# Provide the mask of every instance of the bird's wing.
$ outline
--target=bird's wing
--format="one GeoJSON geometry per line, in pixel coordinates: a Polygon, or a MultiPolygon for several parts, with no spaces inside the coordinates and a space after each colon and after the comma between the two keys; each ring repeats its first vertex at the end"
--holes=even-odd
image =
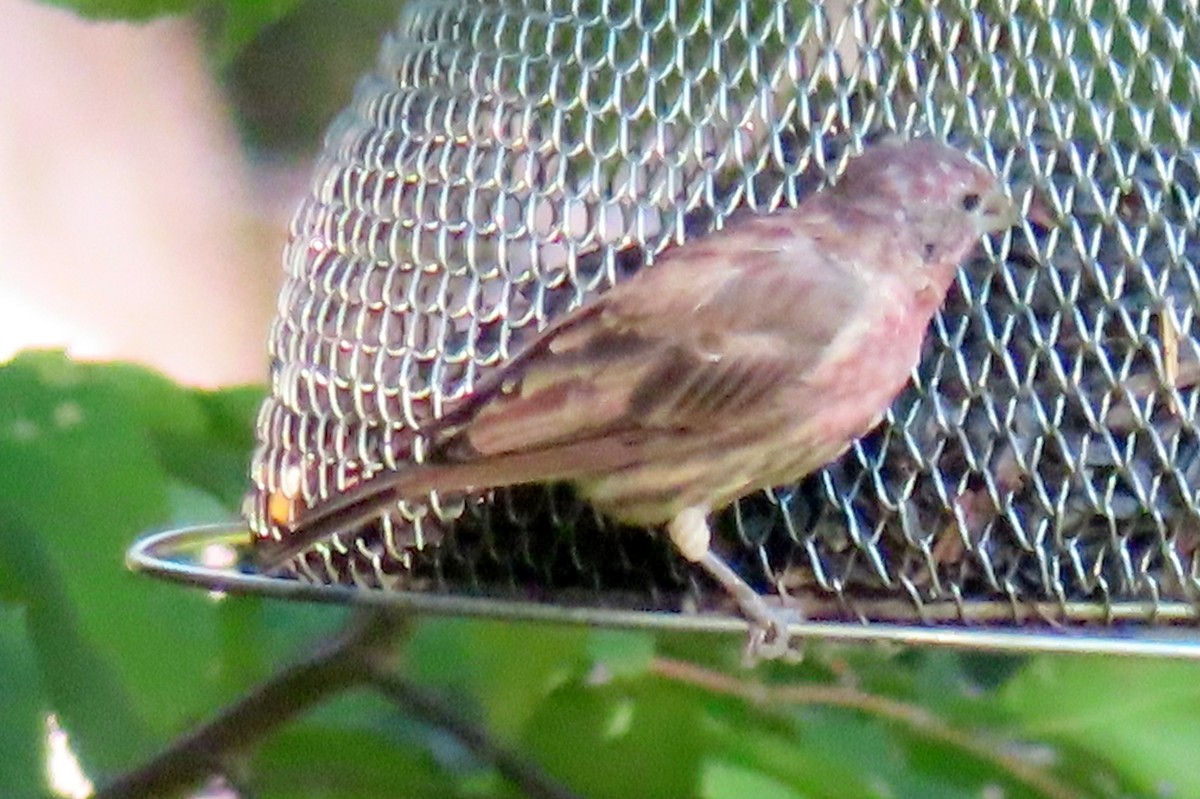
{"type": "MultiPolygon", "coordinates": [[[[630,444],[671,433],[733,426],[754,418],[772,402],[772,389],[787,381],[802,381],[864,302],[867,293],[853,271],[825,256],[818,240],[788,216],[753,217],[722,233],[671,252],[642,276],[617,287],[547,330],[519,357],[500,369],[460,412],[444,452],[454,461],[511,453],[552,450],[565,444],[617,435],[630,444]]],[[[591,460],[587,467],[599,471],[619,465],[591,460]]],[[[569,479],[570,474],[547,474],[545,479],[569,479]]],[[[559,468],[574,472],[581,464],[564,464],[559,468]]]]}

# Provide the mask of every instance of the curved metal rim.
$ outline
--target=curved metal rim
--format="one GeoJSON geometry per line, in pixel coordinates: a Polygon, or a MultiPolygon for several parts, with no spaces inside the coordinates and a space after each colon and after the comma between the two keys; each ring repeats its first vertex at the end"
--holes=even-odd
{"type": "MultiPolygon", "coordinates": [[[[207,545],[224,544],[244,550],[249,540],[249,532],[238,523],[187,527],[146,535],[135,542],[125,556],[129,569],[192,586],[235,594],[249,594],[299,601],[393,607],[423,613],[602,627],[731,634],[747,632],[747,623],[737,616],[621,610],[430,593],[357,589],[344,586],[318,585],[283,577],[272,577],[201,565],[183,557],[207,545]]],[[[1133,631],[1089,628],[1051,631],[962,626],[923,626],[907,624],[814,621],[793,623],[789,628],[794,636],[845,642],[868,641],[1028,654],[1044,652],[1200,659],[1200,630],[1185,627],[1161,628],[1146,626],[1133,631]]]]}

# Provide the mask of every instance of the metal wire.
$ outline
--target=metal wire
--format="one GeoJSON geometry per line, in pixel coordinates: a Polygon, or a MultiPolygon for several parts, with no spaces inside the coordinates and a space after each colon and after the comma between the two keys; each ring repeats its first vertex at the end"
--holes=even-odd
{"type": "MultiPolygon", "coordinates": [[[[578,625],[745,636],[749,623],[735,615],[635,611],[581,604],[503,600],[456,593],[365,590],[348,586],[330,585],[259,575],[252,570],[248,531],[234,524],[177,529],[145,536],[131,546],[126,559],[130,568],[193,587],[206,588],[220,596],[232,593],[261,595],[286,600],[390,607],[433,614],[578,625]]],[[[848,642],[886,642],[979,651],[1044,652],[1200,659],[1200,641],[1186,629],[1147,629],[1140,626],[1121,629],[1090,627],[1036,631],[1003,629],[991,624],[938,627],[883,622],[864,625],[835,622],[799,621],[788,626],[793,637],[848,642]]],[[[1167,603],[1161,608],[1165,622],[1191,618],[1192,606],[1167,603]]],[[[1083,607],[1079,611],[1085,615],[1094,608],[1083,607]]]]}
{"type": "MultiPolygon", "coordinates": [[[[651,262],[663,249],[722,227],[733,215],[790,206],[828,180],[871,138],[885,132],[935,135],[970,150],[1003,177],[1028,220],[968,261],[930,333],[914,385],[895,402],[884,426],[819,475],[766,496],[748,498],[718,519],[719,544],[758,585],[802,597],[815,618],[1002,623],[1161,620],[1164,606],[1194,608],[1200,582],[1200,438],[1197,434],[1200,170],[1192,108],[1200,87],[1200,13],[1193,2],[1158,0],[1135,9],[1115,0],[704,1],[488,2],[412,2],[326,139],[309,196],[296,213],[284,259],[287,275],[271,335],[272,395],[261,410],[247,517],[257,537],[278,536],[272,502],[311,504],[400,460],[396,433],[441,414],[547,322],[651,262]]],[[[314,551],[296,564],[298,575],[318,583],[542,600],[570,595],[604,607],[669,610],[717,602],[656,536],[613,528],[558,487],[506,491],[406,507],[314,551]]]]}

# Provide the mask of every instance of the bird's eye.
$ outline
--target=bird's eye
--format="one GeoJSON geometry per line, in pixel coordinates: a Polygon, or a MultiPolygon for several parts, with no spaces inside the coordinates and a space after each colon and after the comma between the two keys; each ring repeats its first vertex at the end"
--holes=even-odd
{"type": "Polygon", "coordinates": [[[967,212],[972,212],[980,205],[981,199],[980,195],[977,193],[968,193],[962,197],[961,204],[963,210],[967,212]]]}

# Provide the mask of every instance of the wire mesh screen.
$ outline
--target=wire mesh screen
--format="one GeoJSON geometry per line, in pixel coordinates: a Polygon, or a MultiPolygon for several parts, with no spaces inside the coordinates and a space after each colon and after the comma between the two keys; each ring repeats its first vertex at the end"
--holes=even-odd
{"type": "MultiPolygon", "coordinates": [[[[1058,2],[1047,0],[828,2],[745,0],[476,2],[410,2],[350,105],[332,126],[285,253],[286,278],[270,340],[273,391],[260,416],[248,516],[259,538],[277,536],[281,519],[398,463],[397,434],[440,416],[548,322],[652,262],[664,249],[718,230],[736,216],[790,206],[837,176],[847,159],[880,134],[932,135],[971,152],[1000,176],[1026,217],[1010,234],[991,237],[966,264],[929,333],[918,372],[880,427],[818,475],[741,502],[716,518],[717,546],[756,586],[802,598],[810,616],[863,619],[994,620],[1191,619],[1200,578],[1200,439],[1197,435],[1197,224],[1200,178],[1192,108],[1200,80],[1200,17],[1194,3],[1058,2]]],[[[564,486],[486,492],[403,506],[294,560],[302,578],[374,588],[515,596],[536,600],[657,609],[719,606],[722,597],[680,561],[662,536],[617,527],[574,499],[564,486]]]]}

